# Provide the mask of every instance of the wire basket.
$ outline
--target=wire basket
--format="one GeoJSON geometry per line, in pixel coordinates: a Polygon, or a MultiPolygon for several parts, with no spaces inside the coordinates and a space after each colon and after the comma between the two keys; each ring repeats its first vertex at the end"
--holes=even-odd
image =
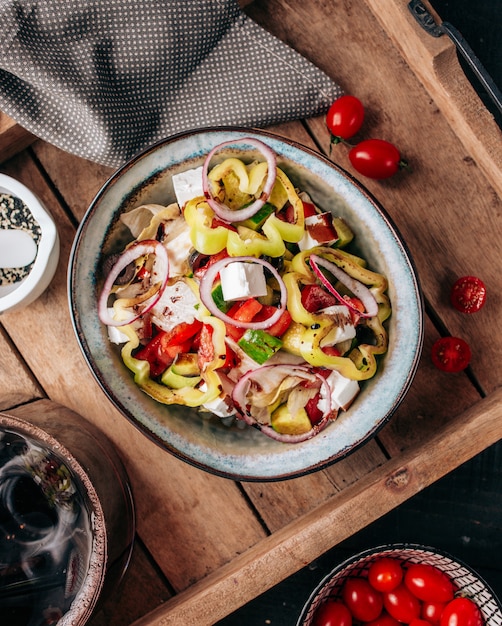
{"type": "Polygon", "coordinates": [[[475,602],[481,611],[486,626],[502,626],[502,606],[489,585],[473,570],[468,566],[444,552],[431,547],[413,544],[391,544],[366,550],[344,561],[325,577],[309,597],[297,622],[297,626],[311,626],[314,622],[314,616],[319,607],[327,601],[340,598],[345,580],[349,577],[367,577],[369,566],[377,559],[383,557],[391,557],[399,559],[405,565],[409,563],[422,563],[434,566],[448,575],[460,592],[469,597],[475,602]]]}

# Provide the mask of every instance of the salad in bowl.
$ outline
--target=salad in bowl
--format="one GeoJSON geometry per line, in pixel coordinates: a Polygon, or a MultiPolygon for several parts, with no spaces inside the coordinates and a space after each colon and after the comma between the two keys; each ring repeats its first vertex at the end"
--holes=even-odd
{"type": "Polygon", "coordinates": [[[105,259],[106,280],[99,298],[99,319],[109,327],[110,340],[123,345],[121,355],[139,387],[160,403],[195,407],[231,422],[228,417],[243,420],[279,442],[297,443],[317,435],[342,410],[346,410],[360,391],[358,382],[375,376],[378,356],[387,351],[387,332],[383,324],[391,314],[386,277],[369,269],[367,261],[344,250],[354,238],[351,228],[343,219],[317,207],[306,193],[298,190],[278,166],[272,149],[257,139],[244,138],[231,145],[247,144],[257,148],[263,159],[246,163],[234,155],[211,167],[212,159],[229,144],[218,145],[208,154],[202,166],[172,177],[177,201],[169,205],[142,205],[120,217],[134,238],[122,253],[105,259]]]}
{"type": "Polygon", "coordinates": [[[146,151],[112,177],[91,205],[77,233],[70,263],[70,301],[76,333],[87,361],[106,394],[141,430],[177,456],[204,469],[232,478],[264,480],[295,476],[323,467],[351,452],[373,436],[395,410],[412,380],[422,341],[421,298],[413,266],[394,226],[365,190],[332,163],[298,145],[263,132],[216,128],[172,138],[146,151]],[[92,311],[83,316],[84,298],[92,296],[92,311]],[[92,287],[83,286],[90,275],[92,287]]]}

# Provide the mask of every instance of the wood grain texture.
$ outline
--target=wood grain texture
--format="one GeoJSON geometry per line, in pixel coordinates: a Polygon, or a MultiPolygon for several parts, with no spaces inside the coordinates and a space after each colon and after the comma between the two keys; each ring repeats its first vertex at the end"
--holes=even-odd
{"type": "Polygon", "coordinates": [[[33,400],[42,397],[43,393],[33,378],[33,375],[20,359],[18,353],[6,333],[4,329],[0,327],[0,410],[10,408],[33,400]]]}
{"type": "Polygon", "coordinates": [[[321,554],[320,543],[335,545],[369,523],[376,509],[382,515],[441,477],[453,458],[460,462],[466,461],[500,438],[502,433],[502,387],[489,398],[482,400],[455,420],[438,435],[431,437],[416,449],[393,458],[386,466],[380,468],[333,498],[261,542],[255,547],[215,573],[144,617],[135,622],[133,626],[163,626],[183,624],[189,626],[210,626],[233,610],[249,601],[258,590],[260,594],[284,578],[285,572],[298,570],[321,554]]]}
{"type": "Polygon", "coordinates": [[[9,159],[29,146],[37,138],[0,110],[0,163],[9,159]]]}

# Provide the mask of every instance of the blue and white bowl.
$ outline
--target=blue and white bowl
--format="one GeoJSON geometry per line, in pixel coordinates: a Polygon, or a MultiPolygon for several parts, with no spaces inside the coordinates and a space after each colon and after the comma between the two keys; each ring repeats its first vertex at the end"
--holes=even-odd
{"type": "Polygon", "coordinates": [[[92,372],[111,402],[148,437],[179,458],[207,471],[233,479],[264,481],[291,478],[321,469],[351,453],[373,437],[390,418],[409,388],[418,365],[423,339],[423,304],[416,274],[406,247],[391,220],[365,189],[345,172],[324,157],[294,142],[263,131],[238,128],[200,129],[169,138],[145,150],[111,176],[91,204],[78,230],[71,254],[69,272],[69,299],[74,328],[83,353],[92,372]],[[299,444],[285,444],[274,441],[252,428],[227,427],[216,419],[203,419],[197,411],[181,406],[163,406],[144,394],[134,383],[131,375],[122,362],[117,348],[108,341],[107,330],[98,319],[97,302],[101,284],[99,265],[103,252],[111,251],[118,234],[117,221],[121,213],[145,203],[167,204],[175,200],[171,177],[175,174],[201,165],[210,150],[223,142],[250,137],[263,141],[276,152],[279,166],[285,170],[296,186],[308,192],[318,205],[345,218],[356,232],[357,252],[369,260],[372,268],[388,277],[392,314],[388,323],[389,347],[374,378],[364,383],[364,388],[349,410],[313,439],[299,444]]]}

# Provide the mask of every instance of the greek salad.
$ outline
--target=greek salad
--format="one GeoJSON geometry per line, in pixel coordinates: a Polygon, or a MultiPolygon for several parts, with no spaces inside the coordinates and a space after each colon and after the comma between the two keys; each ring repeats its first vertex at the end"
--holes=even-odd
{"type": "Polygon", "coordinates": [[[388,337],[384,323],[391,313],[386,276],[368,269],[368,261],[348,251],[354,235],[348,223],[316,204],[304,191],[298,189],[277,163],[276,155],[265,143],[251,137],[221,144],[209,152],[202,166],[172,176],[176,202],[167,206],[146,204],[124,213],[120,219],[131,232],[131,241],[121,253],[107,257],[103,263],[104,284],[99,295],[98,310],[101,322],[107,326],[110,341],[120,345],[122,359],[140,388],[160,403],[192,406],[228,424],[249,424],[276,440],[293,444],[314,437],[352,403],[360,391],[360,382],[375,376],[379,357],[387,351],[388,337]],[[223,158],[224,150],[242,144],[255,150],[258,156],[251,164],[234,156],[223,158]]]}

